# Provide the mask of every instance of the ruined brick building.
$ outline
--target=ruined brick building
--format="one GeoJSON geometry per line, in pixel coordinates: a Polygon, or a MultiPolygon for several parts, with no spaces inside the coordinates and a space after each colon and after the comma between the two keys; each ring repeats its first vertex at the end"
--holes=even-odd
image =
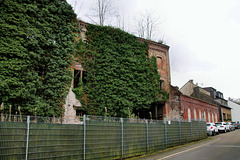
{"type": "MultiPolygon", "coordinates": [[[[169,97],[166,102],[156,103],[152,104],[151,108],[147,110],[143,110],[140,114],[140,118],[150,118],[160,120],[166,119],[169,120],[180,120],[187,119],[185,120],[196,119],[201,119],[203,118],[210,122],[214,122],[219,121],[219,112],[217,106],[183,94],[178,90],[178,87],[171,86],[171,82],[169,56],[169,46],[149,40],[141,38],[136,38],[140,42],[147,42],[149,49],[149,57],[155,56],[157,60],[158,73],[161,75],[159,87],[163,89],[169,93],[169,97]]],[[[84,76],[86,72],[82,66],[79,62],[75,62],[72,67],[73,72],[75,78],[73,79],[72,84],[66,99],[64,118],[76,119],[76,112],[74,107],[81,107],[80,101],[76,99],[74,94],[72,90],[78,82],[78,79],[81,78],[84,84],[85,82],[84,76]]],[[[85,33],[87,32],[86,27],[88,24],[84,22],[80,22],[79,24],[81,28],[81,37],[83,41],[86,41],[85,33]]]]}
{"type": "MultiPolygon", "coordinates": [[[[144,42],[144,41],[148,43],[149,51],[149,57],[154,56],[157,58],[157,65],[159,74],[161,75],[159,87],[160,87],[168,92],[170,92],[170,86],[171,82],[170,75],[169,52],[169,46],[149,40],[138,38],[136,39],[140,42],[144,42]]],[[[86,72],[82,66],[79,62],[75,62],[73,66],[72,65],[72,70],[75,78],[73,79],[69,93],[66,99],[66,103],[64,106],[65,110],[65,114],[64,117],[66,118],[75,119],[76,112],[73,107],[81,107],[81,106],[80,102],[76,99],[74,93],[73,93],[71,88],[74,88],[77,83],[78,85],[78,79],[80,78],[84,81],[85,74],[86,72]]],[[[169,103],[167,102],[165,103],[159,103],[153,104],[150,110],[151,110],[151,117],[149,112],[143,116],[147,118],[160,119],[166,118],[168,114],[168,109],[169,103]]],[[[87,30],[86,27],[89,23],[82,22],[80,21],[79,25],[81,28],[81,37],[83,41],[86,41],[86,37],[85,35],[87,30]]]]}

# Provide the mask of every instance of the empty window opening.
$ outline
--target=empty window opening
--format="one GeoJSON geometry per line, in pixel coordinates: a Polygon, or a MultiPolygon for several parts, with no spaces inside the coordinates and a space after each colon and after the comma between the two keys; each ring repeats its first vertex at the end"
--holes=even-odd
{"type": "Polygon", "coordinates": [[[201,110],[199,110],[199,119],[202,119],[201,112],[201,110]]]}
{"type": "Polygon", "coordinates": [[[74,88],[77,88],[79,85],[79,83],[81,75],[81,71],[79,70],[74,70],[74,88]]]}
{"type": "Polygon", "coordinates": [[[159,83],[159,88],[160,90],[163,89],[164,85],[164,81],[162,80],[160,80],[159,83]]]}
{"type": "Polygon", "coordinates": [[[160,69],[162,68],[163,62],[162,57],[157,57],[157,68],[160,69]]]}
{"type": "Polygon", "coordinates": [[[84,70],[74,70],[74,88],[80,87],[79,86],[80,79],[82,81],[83,85],[85,85],[87,81],[86,79],[87,77],[87,72],[84,70]]]}

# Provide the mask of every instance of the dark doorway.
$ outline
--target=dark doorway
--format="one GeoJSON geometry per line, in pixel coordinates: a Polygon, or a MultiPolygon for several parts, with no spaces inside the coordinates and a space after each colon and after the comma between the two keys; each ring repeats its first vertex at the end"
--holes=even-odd
{"type": "Polygon", "coordinates": [[[149,119],[162,120],[164,119],[163,114],[163,109],[165,105],[164,103],[153,103],[149,109],[134,110],[134,112],[133,110],[134,114],[138,116],[139,118],[144,119],[149,119]]]}

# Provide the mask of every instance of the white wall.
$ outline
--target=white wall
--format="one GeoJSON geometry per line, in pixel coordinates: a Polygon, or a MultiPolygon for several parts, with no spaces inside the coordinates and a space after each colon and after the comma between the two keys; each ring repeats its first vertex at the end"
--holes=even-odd
{"type": "Polygon", "coordinates": [[[229,100],[228,101],[228,106],[232,108],[231,112],[232,116],[232,121],[240,121],[240,105],[229,100]]]}

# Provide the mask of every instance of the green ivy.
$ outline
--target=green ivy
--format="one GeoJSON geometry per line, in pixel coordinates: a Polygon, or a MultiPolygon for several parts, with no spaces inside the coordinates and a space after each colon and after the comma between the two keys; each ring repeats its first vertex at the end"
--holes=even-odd
{"type": "Polygon", "coordinates": [[[109,115],[114,116],[127,117],[129,114],[129,110],[132,114],[133,109],[137,110],[150,107],[152,103],[159,101],[166,101],[168,94],[164,91],[159,89],[159,82],[160,76],[157,70],[156,57],[148,58],[148,47],[147,43],[141,43],[137,41],[136,37],[118,29],[107,27],[92,25],[91,24],[87,26],[87,32],[86,34],[88,43],[84,44],[80,41],[76,44],[76,56],[87,71],[87,84],[80,90],[83,91],[85,96],[84,101],[80,101],[83,105],[84,110],[86,110],[88,114],[103,115],[105,114],[105,107],[106,107],[109,115]]]}
{"type": "Polygon", "coordinates": [[[76,20],[76,16],[70,5],[64,0],[59,1],[59,0],[3,0],[0,6],[0,12],[1,16],[0,21],[0,71],[1,69],[0,76],[0,104],[2,102],[6,105],[11,104],[13,107],[13,113],[15,113],[17,106],[21,106],[22,114],[26,114],[46,116],[60,116],[62,111],[62,105],[72,79],[72,74],[70,71],[69,67],[72,62],[73,45],[74,37],[74,21],[76,20]]]}

